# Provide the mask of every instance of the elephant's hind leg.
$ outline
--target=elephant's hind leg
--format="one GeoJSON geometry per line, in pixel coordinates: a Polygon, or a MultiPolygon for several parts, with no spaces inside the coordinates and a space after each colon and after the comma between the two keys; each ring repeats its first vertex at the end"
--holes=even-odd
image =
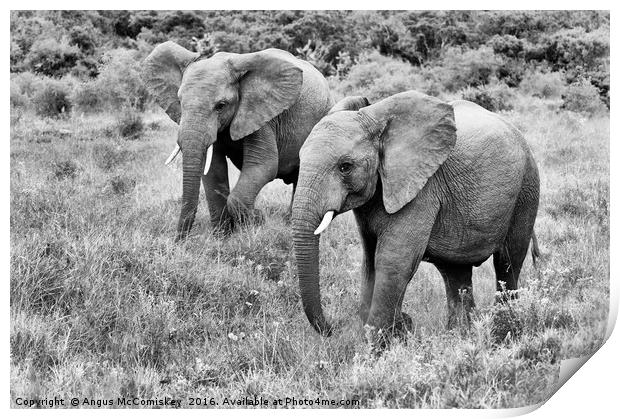
{"type": "Polygon", "coordinates": [[[448,309],[448,316],[447,327],[450,328],[461,325],[469,325],[471,311],[475,306],[472,282],[472,265],[442,264],[437,264],[435,265],[443,277],[446,290],[448,309]]]}
{"type": "Polygon", "coordinates": [[[538,187],[533,188],[523,188],[518,197],[512,219],[511,224],[503,244],[500,249],[493,254],[493,260],[497,283],[497,288],[498,294],[496,298],[496,302],[503,302],[508,299],[517,297],[516,291],[518,288],[518,281],[522,266],[526,257],[533,231],[538,204],[538,187]]]}
{"type": "Polygon", "coordinates": [[[377,241],[375,237],[367,232],[361,231],[362,244],[363,248],[363,256],[362,271],[361,288],[360,305],[359,314],[363,324],[367,322],[371,307],[375,283],[375,256],[377,241]]]}
{"type": "Polygon", "coordinates": [[[502,302],[517,297],[516,291],[518,287],[518,280],[522,266],[527,253],[528,246],[528,242],[524,243],[514,240],[507,239],[503,244],[501,249],[493,254],[493,261],[496,277],[496,288],[498,293],[496,297],[496,302],[502,302]]]}

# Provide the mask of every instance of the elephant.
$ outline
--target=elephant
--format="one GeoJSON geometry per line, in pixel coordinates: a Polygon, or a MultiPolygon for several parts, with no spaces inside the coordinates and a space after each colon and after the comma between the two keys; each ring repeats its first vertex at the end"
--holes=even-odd
{"type": "Polygon", "coordinates": [[[273,49],[243,54],[218,52],[208,58],[190,51],[169,40],[157,46],[144,61],[141,76],[150,93],[173,121],[179,124],[177,146],[166,162],[170,163],[179,152],[183,152],[183,174],[182,205],[177,227],[176,241],[186,238],[193,224],[198,204],[201,179],[206,194],[212,226],[218,231],[229,232],[239,223],[255,218],[254,201],[262,187],[277,177],[292,185],[294,190],[298,174],[300,148],[313,127],[334,105],[326,79],[311,64],[297,58],[285,51],[273,49]],[[240,176],[234,188],[230,192],[226,157],[240,170],[240,176]]]}
{"type": "Polygon", "coordinates": [[[480,265],[492,255],[497,284],[498,296],[514,296],[520,273],[531,239],[536,247],[534,228],[539,198],[539,175],[533,156],[522,134],[503,118],[471,102],[459,100],[448,103],[413,90],[393,95],[366,107],[362,98],[347,98],[337,104],[313,129],[300,151],[300,175],[293,204],[292,221],[293,240],[303,307],[310,324],[322,335],[331,335],[332,327],[325,317],[321,305],[319,279],[319,237],[335,216],[353,210],[363,249],[363,260],[359,314],[370,339],[388,339],[411,328],[411,318],[401,311],[405,290],[422,260],[434,264],[444,279],[448,305],[448,327],[469,324],[469,314],[475,306],[472,285],[472,267],[480,265]]]}

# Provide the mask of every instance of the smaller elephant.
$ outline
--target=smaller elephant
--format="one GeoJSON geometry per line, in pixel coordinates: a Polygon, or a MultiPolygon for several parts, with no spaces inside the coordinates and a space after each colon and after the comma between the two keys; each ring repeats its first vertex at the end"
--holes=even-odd
{"type": "Polygon", "coordinates": [[[303,307],[309,321],[318,332],[329,335],[332,330],[321,309],[319,281],[319,235],[336,215],[353,209],[363,245],[362,293],[359,314],[364,323],[377,338],[402,332],[411,322],[410,316],[400,312],[406,288],[422,260],[434,264],[442,275],[447,295],[449,327],[469,321],[469,313],[474,307],[471,269],[493,256],[498,291],[516,290],[519,274],[531,240],[539,201],[539,178],[536,164],[522,133],[502,118],[473,103],[460,100],[449,103],[414,91],[394,95],[367,107],[361,98],[347,98],[337,104],[313,129],[300,152],[300,177],[293,205],[293,235],[303,307]]]}
{"type": "Polygon", "coordinates": [[[156,47],[145,60],[141,75],[147,87],[158,103],[179,126],[177,145],[166,163],[170,163],[179,152],[183,152],[183,181],[182,204],[177,230],[177,240],[185,238],[193,224],[197,208],[201,181],[205,189],[212,225],[219,231],[230,232],[236,223],[255,218],[254,201],[260,190],[270,181],[279,178],[295,187],[299,164],[299,150],[313,126],[329,111],[333,104],[327,81],[312,65],[282,50],[272,49],[244,54],[219,52],[210,57],[204,57],[169,41],[156,47]],[[241,172],[235,188],[229,190],[227,157],[241,172]]]}

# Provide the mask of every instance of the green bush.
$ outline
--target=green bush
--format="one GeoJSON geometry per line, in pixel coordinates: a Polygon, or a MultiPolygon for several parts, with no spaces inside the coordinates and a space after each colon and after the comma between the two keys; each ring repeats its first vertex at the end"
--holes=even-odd
{"type": "Polygon", "coordinates": [[[483,107],[488,110],[493,112],[513,109],[514,106],[513,101],[515,97],[514,92],[505,84],[500,82],[489,85],[476,87],[468,87],[461,92],[462,99],[473,102],[483,107]]]}
{"type": "Polygon", "coordinates": [[[569,85],[564,95],[562,95],[563,103],[562,108],[592,116],[604,113],[607,111],[605,104],[601,98],[598,89],[590,83],[590,80],[582,79],[569,85]]]}
{"type": "Polygon", "coordinates": [[[551,99],[560,98],[566,89],[566,83],[564,75],[559,72],[551,72],[529,71],[525,75],[519,86],[519,90],[529,95],[542,98],[551,99]]]}
{"type": "Polygon", "coordinates": [[[51,79],[47,79],[42,82],[41,89],[35,93],[32,100],[36,113],[42,116],[51,117],[57,117],[69,113],[71,109],[70,94],[71,90],[66,81],[51,79]]]}

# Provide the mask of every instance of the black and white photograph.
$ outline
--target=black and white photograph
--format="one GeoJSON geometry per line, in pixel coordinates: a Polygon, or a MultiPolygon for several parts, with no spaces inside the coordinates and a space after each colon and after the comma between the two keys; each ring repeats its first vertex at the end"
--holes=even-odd
{"type": "Polygon", "coordinates": [[[10,409],[377,409],[512,409],[543,404],[559,389],[563,362],[592,356],[607,340],[610,317],[610,20],[609,10],[10,10],[10,24],[10,279],[9,336],[10,342],[10,409]]]}

